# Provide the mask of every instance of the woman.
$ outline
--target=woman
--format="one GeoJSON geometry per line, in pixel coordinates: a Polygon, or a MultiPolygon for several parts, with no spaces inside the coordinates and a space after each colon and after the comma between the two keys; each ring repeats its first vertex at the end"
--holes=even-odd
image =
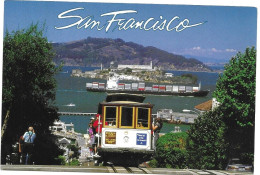
{"type": "Polygon", "coordinates": [[[93,124],[91,123],[89,123],[89,127],[88,131],[90,140],[89,141],[90,146],[92,147],[92,144],[94,144],[94,137],[93,124]]]}

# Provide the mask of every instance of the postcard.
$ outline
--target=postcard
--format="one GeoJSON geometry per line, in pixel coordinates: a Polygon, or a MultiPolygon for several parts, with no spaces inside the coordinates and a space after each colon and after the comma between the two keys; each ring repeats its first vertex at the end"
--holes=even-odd
{"type": "Polygon", "coordinates": [[[1,172],[8,173],[19,171],[58,173],[63,172],[76,173],[80,172],[91,173],[174,174],[178,173],[195,174],[242,172],[253,174],[256,170],[256,125],[257,121],[256,70],[258,9],[255,3],[227,4],[203,4],[158,2],[68,1],[5,0],[3,4],[4,14],[3,20],[2,77],[1,172]]]}

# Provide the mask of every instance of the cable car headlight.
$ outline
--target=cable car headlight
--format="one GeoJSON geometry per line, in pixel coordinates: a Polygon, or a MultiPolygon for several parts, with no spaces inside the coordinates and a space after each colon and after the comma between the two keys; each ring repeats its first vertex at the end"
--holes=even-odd
{"type": "Polygon", "coordinates": [[[128,135],[127,137],[126,135],[123,139],[124,143],[128,143],[129,139],[128,135]]]}

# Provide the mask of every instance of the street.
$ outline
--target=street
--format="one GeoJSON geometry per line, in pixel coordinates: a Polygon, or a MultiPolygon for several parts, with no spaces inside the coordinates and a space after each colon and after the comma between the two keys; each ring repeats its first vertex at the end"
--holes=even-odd
{"type": "Polygon", "coordinates": [[[91,166],[93,165],[86,166],[88,165],[80,166],[63,166],[43,165],[1,165],[1,171],[3,172],[18,171],[38,171],[45,172],[43,171],[54,172],[79,172],[101,174],[107,173],[118,174],[163,174],[184,175],[251,175],[254,173],[250,172],[237,172],[218,170],[206,170],[184,169],[179,169],[157,168],[146,168],[134,167],[106,166],[91,166]]]}

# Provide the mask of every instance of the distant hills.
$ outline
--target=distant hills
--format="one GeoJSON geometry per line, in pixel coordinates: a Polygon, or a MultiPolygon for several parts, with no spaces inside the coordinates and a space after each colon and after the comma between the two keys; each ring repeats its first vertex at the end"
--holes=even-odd
{"type": "Polygon", "coordinates": [[[62,43],[53,43],[53,47],[56,53],[56,58],[55,56],[54,62],[58,64],[62,62],[67,66],[98,66],[102,63],[104,67],[109,67],[111,61],[116,61],[120,64],[133,64],[146,65],[150,64],[150,61],[153,61],[153,65],[160,67],[164,69],[181,70],[196,71],[211,71],[211,69],[200,61],[196,59],[192,58],[187,59],[183,56],[170,53],[152,46],[145,47],[139,44],[132,42],[126,42],[121,39],[97,38],[93,38],[89,37],[86,39],[77,41],[62,43]]]}

